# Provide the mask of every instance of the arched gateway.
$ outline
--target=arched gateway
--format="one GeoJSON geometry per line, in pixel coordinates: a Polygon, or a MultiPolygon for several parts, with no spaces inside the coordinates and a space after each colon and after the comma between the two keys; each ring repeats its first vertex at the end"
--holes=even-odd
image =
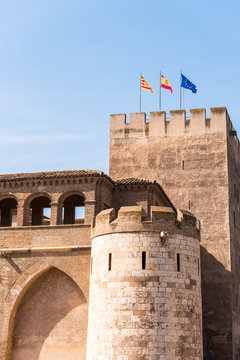
{"type": "Polygon", "coordinates": [[[67,275],[56,268],[52,268],[39,276],[26,293],[20,303],[16,314],[13,334],[12,355],[12,360],[65,360],[63,359],[73,360],[84,359],[87,328],[87,305],[86,300],[82,292],[76,283],[67,275]]]}

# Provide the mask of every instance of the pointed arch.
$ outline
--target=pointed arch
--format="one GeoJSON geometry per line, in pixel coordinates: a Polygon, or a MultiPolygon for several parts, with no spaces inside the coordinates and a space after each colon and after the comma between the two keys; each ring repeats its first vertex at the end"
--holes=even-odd
{"type": "Polygon", "coordinates": [[[56,270],[61,272],[72,280],[82,293],[84,299],[84,303],[88,304],[88,300],[89,284],[88,280],[85,274],[80,271],[76,277],[71,272],[66,265],[60,263],[58,264],[53,263],[45,261],[41,261],[36,263],[26,270],[18,279],[10,290],[5,300],[9,305],[9,315],[8,332],[8,336],[9,342],[8,342],[6,354],[7,354],[7,360],[12,360],[12,343],[14,328],[15,321],[17,312],[20,304],[24,297],[34,284],[39,278],[48,272],[52,270],[56,270]]]}

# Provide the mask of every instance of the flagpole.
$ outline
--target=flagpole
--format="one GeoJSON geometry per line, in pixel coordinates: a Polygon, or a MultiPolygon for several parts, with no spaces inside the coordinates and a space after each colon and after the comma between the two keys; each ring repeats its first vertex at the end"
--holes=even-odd
{"type": "Polygon", "coordinates": [[[182,91],[183,91],[183,111],[185,109],[184,98],[184,87],[182,91]]]}
{"type": "Polygon", "coordinates": [[[160,84],[159,97],[159,111],[161,111],[161,70],[160,72],[160,84]]]}
{"type": "Polygon", "coordinates": [[[140,111],[139,112],[141,113],[141,75],[142,75],[140,71],[140,101],[139,105],[140,105],[139,107],[140,111]]]}
{"type": "Polygon", "coordinates": [[[182,99],[181,86],[181,80],[182,70],[180,70],[180,109],[182,109],[182,99]]]}

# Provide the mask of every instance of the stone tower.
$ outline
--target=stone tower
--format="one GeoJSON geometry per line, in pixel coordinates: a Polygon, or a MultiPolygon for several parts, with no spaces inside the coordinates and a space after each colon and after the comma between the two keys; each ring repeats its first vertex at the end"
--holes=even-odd
{"type": "Polygon", "coordinates": [[[151,206],[151,217],[144,217],[140,206],[120,207],[117,218],[114,209],[104,210],[97,215],[92,233],[91,269],[90,284],[89,316],[87,350],[87,360],[143,360],[171,359],[202,360],[201,292],[200,275],[200,252],[198,222],[189,212],[182,213],[170,207],[151,206]]]}
{"type": "Polygon", "coordinates": [[[240,358],[240,342],[239,338],[240,330],[239,279],[240,275],[239,208],[239,196],[240,146],[234,129],[227,112],[226,108],[211,108],[210,118],[206,118],[206,109],[198,109],[190,110],[190,117],[186,118],[185,110],[171,111],[167,121],[165,112],[150,112],[150,121],[146,122],[145,113],[130,114],[130,121],[126,123],[126,114],[112,115],[110,122],[110,176],[115,179],[133,176],[143,176],[157,180],[163,187],[176,206],[189,210],[196,216],[201,219],[201,257],[202,279],[204,352],[206,359],[231,359],[240,358]]]}

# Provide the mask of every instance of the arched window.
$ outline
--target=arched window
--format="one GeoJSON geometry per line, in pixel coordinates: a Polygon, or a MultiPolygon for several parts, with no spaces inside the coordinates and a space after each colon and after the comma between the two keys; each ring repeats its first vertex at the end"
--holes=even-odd
{"type": "Polygon", "coordinates": [[[50,225],[51,211],[50,199],[46,196],[41,196],[32,200],[30,204],[30,214],[29,222],[30,220],[30,225],[50,225]]]}
{"type": "Polygon", "coordinates": [[[64,200],[63,205],[63,212],[62,216],[63,220],[63,224],[74,224],[83,223],[84,221],[85,212],[84,197],[80,195],[71,195],[64,200]]]}
{"type": "Polygon", "coordinates": [[[3,227],[17,226],[17,202],[15,199],[11,198],[7,198],[0,201],[0,226],[3,227]]]}

